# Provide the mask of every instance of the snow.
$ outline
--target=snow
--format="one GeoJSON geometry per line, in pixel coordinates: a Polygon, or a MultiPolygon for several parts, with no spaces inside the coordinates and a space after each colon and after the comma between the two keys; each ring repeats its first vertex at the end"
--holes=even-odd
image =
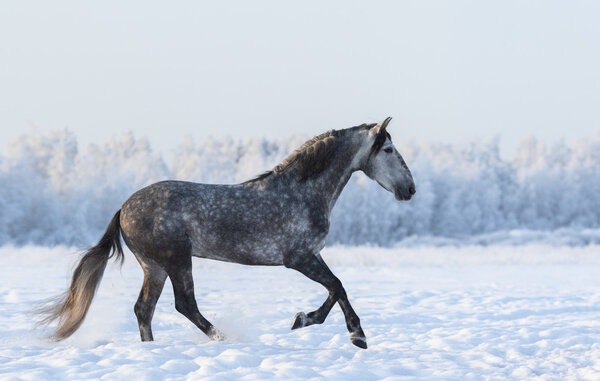
{"type": "Polygon", "coordinates": [[[323,257],[342,281],[366,332],[369,348],[364,351],[351,345],[340,308],[336,305],[324,324],[290,331],[294,313],[316,309],[326,297],[326,290],[295,272],[281,267],[252,267],[202,260],[194,261],[196,296],[202,313],[229,337],[224,342],[211,342],[174,309],[172,291],[167,283],[153,320],[155,342],[141,344],[132,308],[140,288],[143,273],[129,252],[123,268],[110,263],[85,323],[75,335],[63,342],[55,343],[43,340],[44,330],[33,330],[31,310],[38,301],[64,291],[77,258],[75,250],[65,247],[0,247],[0,379],[14,380],[89,379],[141,379],[266,380],[273,379],[396,380],[429,379],[452,380],[485,379],[600,380],[600,253],[598,245],[570,246],[533,243],[524,245],[400,246],[395,248],[334,246],[324,249],[323,257]]]}

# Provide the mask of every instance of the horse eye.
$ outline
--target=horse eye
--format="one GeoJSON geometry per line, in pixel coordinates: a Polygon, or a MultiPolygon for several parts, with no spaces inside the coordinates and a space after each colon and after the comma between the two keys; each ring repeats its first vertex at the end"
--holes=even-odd
{"type": "Polygon", "coordinates": [[[391,148],[386,148],[385,147],[384,152],[388,153],[392,153],[393,151],[393,149],[391,148]]]}

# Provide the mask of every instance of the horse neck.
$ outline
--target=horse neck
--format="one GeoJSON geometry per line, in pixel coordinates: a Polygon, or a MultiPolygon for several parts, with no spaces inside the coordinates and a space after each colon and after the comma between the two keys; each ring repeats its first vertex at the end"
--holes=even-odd
{"type": "Polygon", "coordinates": [[[342,191],[348,182],[353,173],[359,169],[359,161],[357,157],[360,153],[361,143],[357,137],[348,136],[336,151],[330,165],[324,171],[313,177],[306,180],[306,185],[309,190],[309,194],[312,199],[323,203],[328,215],[329,215],[342,191]]]}

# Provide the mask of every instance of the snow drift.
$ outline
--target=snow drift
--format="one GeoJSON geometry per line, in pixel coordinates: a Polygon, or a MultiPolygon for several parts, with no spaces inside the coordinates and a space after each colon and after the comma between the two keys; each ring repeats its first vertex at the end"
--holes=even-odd
{"type": "MultiPolygon", "coordinates": [[[[361,174],[353,176],[333,212],[329,242],[349,245],[370,244],[389,246],[422,242],[479,244],[557,239],[562,244],[578,245],[600,242],[600,132],[593,137],[570,145],[560,141],[549,148],[534,137],[521,141],[514,158],[504,159],[499,155],[498,141],[476,142],[462,146],[402,141],[398,136],[394,141],[411,169],[417,186],[417,193],[411,202],[398,202],[391,195],[361,174]]],[[[153,150],[147,140],[128,133],[103,143],[80,147],[74,134],[66,129],[45,134],[27,133],[8,145],[0,154],[0,244],[87,245],[97,241],[114,213],[133,191],[154,182],[169,179],[216,183],[231,183],[243,181],[271,168],[308,137],[291,137],[284,139],[258,139],[208,138],[198,143],[188,139],[178,147],[170,164],[153,150]]]]}

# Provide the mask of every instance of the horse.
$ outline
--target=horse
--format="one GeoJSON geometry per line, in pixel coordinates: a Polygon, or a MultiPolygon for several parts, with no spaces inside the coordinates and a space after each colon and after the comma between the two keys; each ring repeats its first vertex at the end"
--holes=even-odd
{"type": "Polygon", "coordinates": [[[134,308],[142,341],[153,341],[151,323],[155,307],[168,276],[172,284],[176,309],[213,340],[224,340],[225,336],[200,313],[197,305],[192,274],[192,256],[247,265],[283,266],[297,271],[326,288],[329,295],[320,307],[310,313],[298,312],[293,319],[291,330],[323,323],[334,305],[338,303],[344,315],[351,342],[358,347],[367,349],[367,342],[359,318],[350,303],[341,281],[334,275],[320,255],[328,234],[332,208],[353,173],[360,170],[400,200],[410,200],[415,193],[415,184],[410,171],[401,155],[392,143],[387,127],[391,117],[381,122],[325,132],[307,141],[271,170],[240,184],[220,185],[164,180],[136,191],[115,214],[98,244],[85,252],[74,271],[69,288],[55,303],[42,309],[44,325],[59,320],[51,339],[62,340],[73,334],[82,324],[110,258],[115,257],[122,262],[124,257],[120,236],[137,260],[144,273],[143,284],[134,308]]]}

